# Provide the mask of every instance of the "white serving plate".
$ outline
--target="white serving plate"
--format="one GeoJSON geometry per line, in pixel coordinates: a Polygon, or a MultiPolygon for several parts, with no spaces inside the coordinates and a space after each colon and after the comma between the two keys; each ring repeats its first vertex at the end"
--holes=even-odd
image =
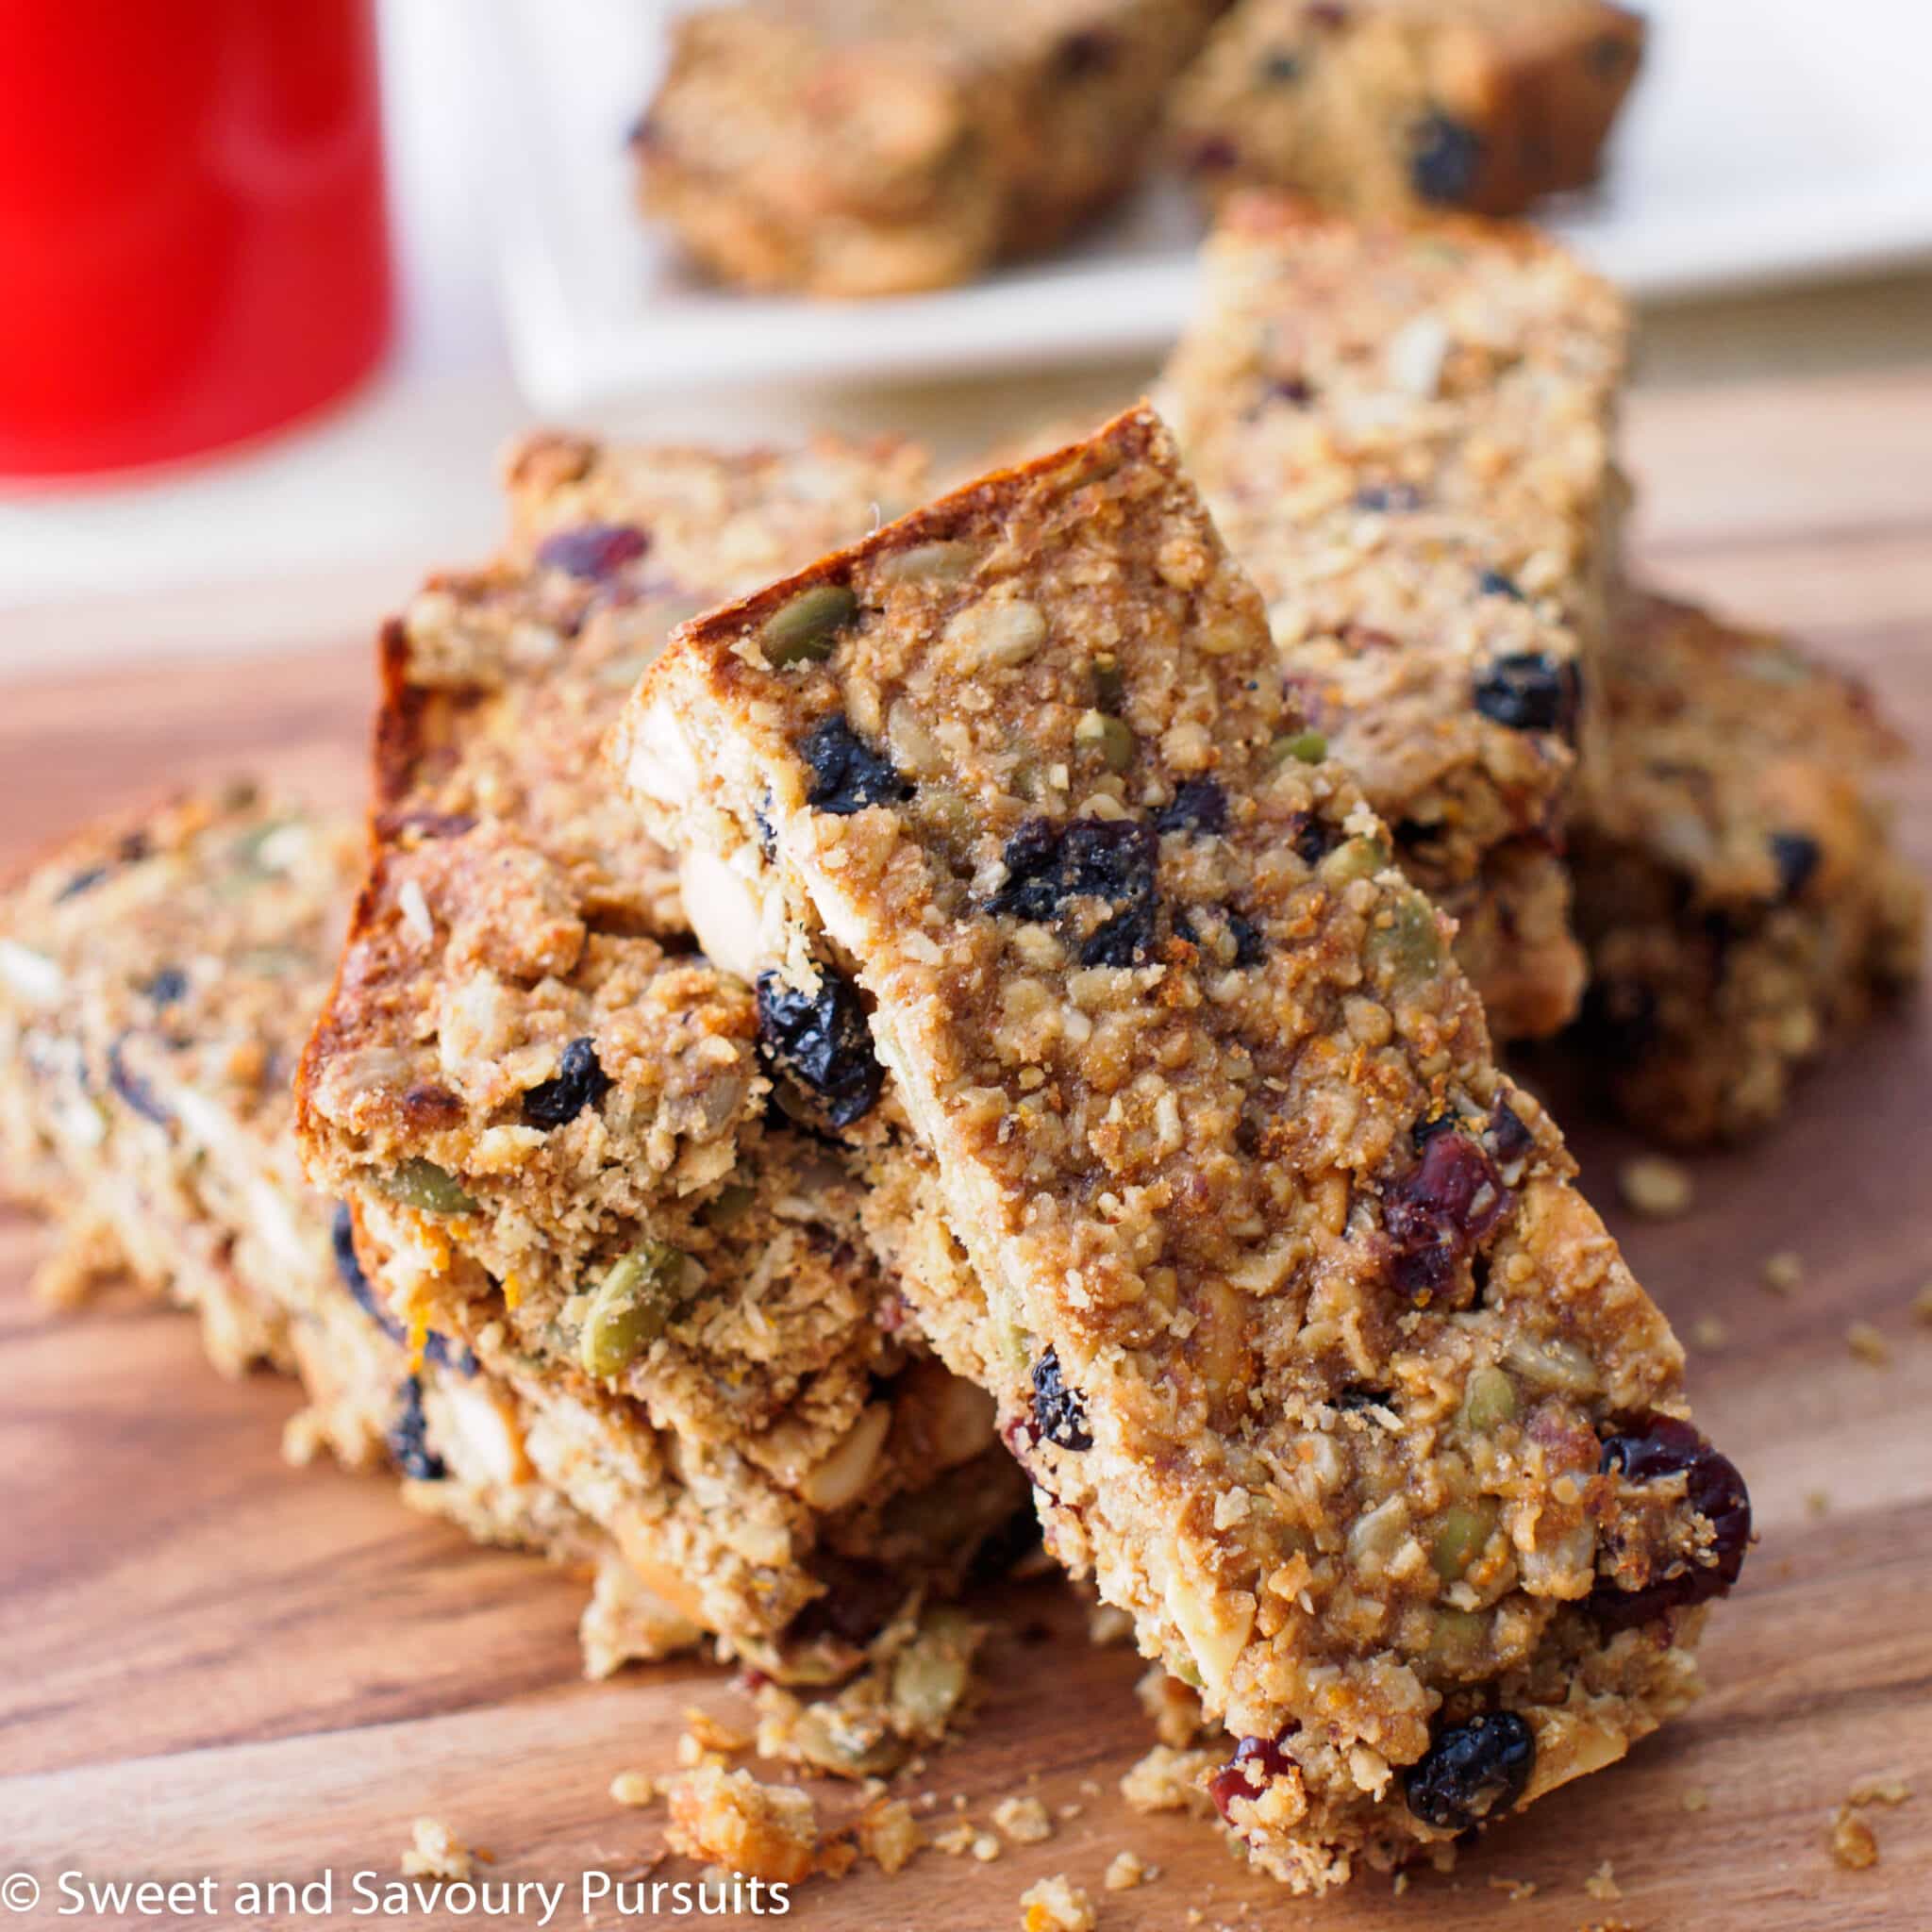
{"type": "MultiPolygon", "coordinates": [[[[634,210],[624,139],[656,79],[668,5],[630,0],[496,0],[466,11],[482,43],[503,295],[515,370],[532,406],[549,411],[581,410],[719,382],[873,378],[1057,364],[1160,348],[1174,338],[1192,302],[1197,217],[1176,183],[1158,179],[1062,257],[1008,269],[965,289],[857,304],[742,296],[704,285],[634,210]]],[[[1932,9],[1907,0],[1651,0],[1652,50],[1601,190],[1552,213],[1551,225],[1631,292],[1653,299],[1840,274],[1932,254],[1932,119],[1924,93],[1932,63],[1932,9]]]]}

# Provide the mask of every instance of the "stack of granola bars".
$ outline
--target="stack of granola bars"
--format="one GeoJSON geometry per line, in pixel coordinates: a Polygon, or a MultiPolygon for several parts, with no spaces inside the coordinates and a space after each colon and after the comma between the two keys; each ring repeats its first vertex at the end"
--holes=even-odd
{"type": "Polygon", "coordinates": [[[1740,633],[1621,582],[1615,422],[1627,322],[1615,296],[1541,239],[1464,220],[1363,227],[1272,199],[1233,203],[1212,247],[1207,307],[1163,378],[1162,404],[936,499],[917,451],[835,443],[741,456],[532,438],[509,459],[510,536],[485,568],[434,578],[386,630],[369,841],[241,791],[86,836],[16,891],[0,941],[1,1131],[15,1188],[64,1219],[57,1291],[120,1263],[202,1313],[218,1363],[293,1366],[310,1393],[294,1442],[395,1467],[410,1499],[487,1536],[594,1565],[585,1651],[594,1671],[703,1642],[791,1686],[855,1687],[792,1719],[800,1757],[858,1776],[888,1769],[959,1701],[972,1636],[941,1604],[1044,1528],[1047,1552],[1130,1619],[1141,1651],[1191,1690],[1205,1737],[1177,1781],[1256,1861],[1301,1891],[1423,1854],[1610,1762],[1695,1694],[1694,1644],[1751,1540],[1744,1482],[1689,1419],[1679,1346],[1581,1191],[1557,1123],[1497,1062],[1495,1037],[1553,1033],[1576,1014],[1631,1117],[1678,1141],[1742,1132],[1776,1115],[1795,1070],[1914,972],[1922,907],[1867,784],[1888,739],[1863,696],[1778,640],[1740,633]]]}

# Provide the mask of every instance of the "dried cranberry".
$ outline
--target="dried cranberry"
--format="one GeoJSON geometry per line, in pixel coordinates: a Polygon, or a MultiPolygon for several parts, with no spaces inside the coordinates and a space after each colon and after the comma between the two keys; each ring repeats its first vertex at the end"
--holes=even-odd
{"type": "Polygon", "coordinates": [[[1478,588],[1481,594],[1501,596],[1518,602],[1524,601],[1523,592],[1512,577],[1493,569],[1485,569],[1478,575],[1478,588]]]}
{"type": "Polygon", "coordinates": [[[1079,1392],[1065,1384],[1056,1351],[1050,1347],[1032,1371],[1034,1420],[1042,1437],[1063,1449],[1082,1452],[1092,1446],[1084,1404],[1079,1392]]]}
{"type": "Polygon", "coordinates": [[[1297,813],[1291,821],[1290,840],[1293,850],[1307,864],[1315,865],[1333,849],[1338,841],[1338,833],[1326,821],[1312,813],[1297,813]]]}
{"type": "Polygon", "coordinates": [[[1245,1736],[1238,1741],[1232,1757],[1210,1776],[1207,1789],[1224,1821],[1231,1824],[1230,1806],[1237,1800],[1260,1798],[1269,1783],[1287,1774],[1293,1763],[1282,1745],[1297,1727],[1292,1724],[1274,1738],[1245,1736]]]}
{"type": "Polygon", "coordinates": [[[1475,182],[1485,150],[1480,137],[1467,125],[1439,109],[1433,109],[1418,122],[1411,135],[1409,177],[1419,197],[1436,205],[1459,206],[1466,204],[1475,182]]]}
{"type": "Polygon", "coordinates": [[[1458,1131],[1431,1133],[1414,1168],[1384,1190],[1383,1200],[1384,1229],[1392,1250],[1392,1277],[1399,1291],[1417,1307],[1426,1306],[1451,1287],[1463,1261],[1506,1215],[1511,1199],[1489,1156],[1479,1144],[1458,1131]]]}
{"type": "Polygon", "coordinates": [[[1476,710],[1495,722],[1514,730],[1557,730],[1567,737],[1574,735],[1580,692],[1574,666],[1557,663],[1543,653],[1522,653],[1495,659],[1475,680],[1474,695],[1476,710]]]}
{"type": "Polygon", "coordinates": [[[1298,407],[1306,407],[1314,399],[1314,388],[1303,375],[1293,374],[1275,378],[1270,385],[1270,395],[1298,407]]]}
{"type": "Polygon", "coordinates": [[[799,748],[813,774],[807,800],[816,809],[839,816],[851,815],[869,807],[900,803],[911,796],[914,788],[901,777],[888,758],[873,749],[853,731],[843,716],[835,714],[820,721],[799,748]]]}
{"type": "Polygon", "coordinates": [[[1053,918],[1069,898],[1096,895],[1117,905],[1152,895],[1159,843],[1152,828],[1130,821],[1078,820],[1065,824],[1036,818],[1024,824],[1004,849],[1007,880],[987,903],[987,911],[1040,922],[1053,918]]]}
{"type": "Polygon", "coordinates": [[[1629,1431],[1615,1434],[1604,1441],[1599,1471],[1641,1484],[1684,1474],[1686,1505],[1709,1525],[1710,1541],[1698,1548],[1701,1559],[1636,1591],[1624,1591],[1602,1580],[1590,1599],[1590,1608],[1606,1629],[1620,1630],[1652,1621],[1672,1609],[1690,1607],[1727,1593],[1740,1574],[1751,1536],[1752,1518],[1748,1491],[1740,1472],[1690,1422],[1653,1413],[1629,1431]]]}
{"type": "Polygon", "coordinates": [[[1078,957],[1082,966],[1125,968],[1146,963],[1153,954],[1157,941],[1158,909],[1153,898],[1139,898],[1105,921],[1082,944],[1078,957]]]}
{"type": "Polygon", "coordinates": [[[775,1070],[792,1078],[816,1097],[830,1124],[842,1128],[862,1118],[877,1103],[884,1075],[874,1053],[864,1010],[855,987],[831,968],[820,965],[820,988],[814,995],[790,988],[772,971],[760,975],[757,987],[760,1051],[775,1070]]]}
{"type": "Polygon", "coordinates": [[[158,1008],[175,1004],[184,998],[188,991],[188,977],[183,968],[170,965],[158,970],[142,985],[141,990],[146,998],[158,1008]]]}
{"type": "Polygon", "coordinates": [[[628,525],[591,524],[550,533],[540,544],[535,555],[539,564],[584,580],[594,581],[610,575],[645,554],[650,542],[644,532],[628,525]]]}
{"type": "Polygon", "coordinates": [[[1159,832],[1220,833],[1225,830],[1227,820],[1227,801],[1222,786],[1211,777],[1184,780],[1177,788],[1174,799],[1152,813],[1152,823],[1159,832]]]}
{"type": "Polygon", "coordinates": [[[1769,843],[1779,879],[1781,899],[1786,902],[1793,901],[1803,892],[1816,872],[1822,858],[1822,848],[1816,840],[1805,834],[1781,832],[1771,835],[1769,843]]]}
{"type": "Polygon", "coordinates": [[[1426,1754],[1406,1774],[1405,1791],[1409,1809],[1425,1824],[1439,1829],[1460,1833],[1515,1804],[1526,1787],[1535,1762],[1535,1735],[1526,1722],[1514,1711],[1485,1713],[1440,1732],[1426,1754]]]}
{"type": "Polygon", "coordinates": [[[522,1109],[524,1124],[547,1131],[567,1124],[586,1108],[598,1107],[613,1083],[602,1068],[591,1037],[581,1037],[569,1041],[560,1056],[556,1075],[525,1091],[522,1109]]]}
{"type": "Polygon", "coordinates": [[[1222,135],[1210,135],[1199,139],[1190,144],[1183,158],[1183,165],[1188,171],[1199,174],[1219,174],[1230,172],[1240,163],[1240,150],[1231,139],[1222,135]]]}
{"type": "Polygon", "coordinates": [[[397,1391],[396,1408],[386,1433],[387,1445],[394,1463],[403,1475],[415,1480],[431,1482],[443,1480],[447,1474],[445,1462],[428,1446],[420,1379],[413,1374],[406,1377],[397,1391]]]}

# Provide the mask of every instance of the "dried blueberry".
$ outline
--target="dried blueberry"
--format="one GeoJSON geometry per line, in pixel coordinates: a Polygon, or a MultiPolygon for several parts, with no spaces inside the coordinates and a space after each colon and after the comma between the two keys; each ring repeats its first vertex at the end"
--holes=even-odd
{"type": "Polygon", "coordinates": [[[1307,864],[1315,865],[1332,850],[1338,841],[1339,834],[1328,823],[1314,813],[1298,813],[1291,821],[1290,840],[1293,850],[1307,864]]]}
{"type": "Polygon", "coordinates": [[[1227,821],[1227,802],[1222,786],[1212,778],[1185,779],[1177,788],[1174,798],[1152,814],[1152,823],[1158,831],[1217,834],[1224,831],[1227,821]]]}
{"type": "Polygon", "coordinates": [[[1405,1791],[1409,1809],[1424,1823],[1438,1829],[1459,1833],[1513,1806],[1526,1787],[1535,1762],[1535,1735],[1526,1722],[1515,1712],[1495,1710],[1441,1730],[1427,1752],[1405,1775],[1405,1791]]]}
{"type": "Polygon", "coordinates": [[[1492,1109],[1484,1139],[1491,1152],[1500,1162],[1511,1162],[1527,1155],[1534,1147],[1534,1138],[1529,1129],[1505,1100],[1499,1099],[1492,1109]]]}
{"type": "Polygon", "coordinates": [[[1440,205],[1459,206],[1466,204],[1476,180],[1483,156],[1483,142],[1474,129],[1439,109],[1433,109],[1416,125],[1411,137],[1409,178],[1422,200],[1440,205]]]}
{"type": "Polygon", "coordinates": [[[1147,963],[1157,943],[1157,904],[1152,898],[1143,898],[1133,901],[1103,923],[1082,944],[1079,955],[1081,965],[1124,968],[1147,963]]]}
{"type": "Polygon", "coordinates": [[[549,1131],[573,1121],[585,1108],[597,1108],[613,1082],[603,1071],[591,1038],[582,1037],[571,1041],[561,1052],[556,1075],[525,1091],[522,1111],[525,1124],[549,1131]]]}
{"type": "Polygon", "coordinates": [[[766,810],[761,808],[754,808],[754,818],[758,846],[762,856],[769,859],[775,856],[775,833],[766,810]]]}
{"type": "Polygon", "coordinates": [[[108,877],[109,868],[106,866],[92,866],[74,874],[63,886],[57,895],[57,902],[63,902],[84,894],[108,877]]]}
{"type": "Polygon", "coordinates": [[[1740,1574],[1751,1536],[1752,1519],[1748,1491],[1740,1472],[1689,1422],[1652,1413],[1631,1429],[1610,1436],[1603,1444],[1599,1467],[1602,1474],[1621,1475],[1625,1482],[1643,1483],[1684,1474],[1686,1505],[1709,1525],[1709,1541],[1699,1544],[1699,1559],[1639,1590],[1625,1591],[1604,1579],[1590,1598],[1590,1610],[1607,1629],[1620,1630],[1652,1621],[1671,1609],[1689,1607],[1727,1593],[1740,1574]]]}
{"type": "Polygon", "coordinates": [[[1361,1384],[1347,1384],[1337,1391],[1331,1399],[1334,1407],[1345,1412],[1353,1412],[1377,1407],[1391,1407],[1393,1399],[1391,1391],[1361,1384]]]}
{"type": "Polygon", "coordinates": [[[127,1035],[122,1034],[108,1045],[107,1057],[108,1079],[111,1089],[135,1113],[165,1128],[173,1128],[174,1115],[143,1079],[126,1065],[124,1050],[127,1035]]]}
{"type": "Polygon", "coordinates": [[[1451,1287],[1461,1264],[1507,1212],[1510,1197],[1489,1156],[1479,1144],[1459,1132],[1430,1133],[1414,1168],[1383,1190],[1384,1230],[1392,1250],[1392,1277],[1399,1291],[1417,1307],[1427,1306],[1451,1287]]]}
{"type": "Polygon", "coordinates": [[[392,1341],[401,1345],[407,1341],[407,1331],[376,1296],[356,1252],[352,1215],[346,1204],[337,1204],[331,1225],[331,1242],[337,1274],[358,1307],[392,1341]]]}
{"type": "Polygon", "coordinates": [[[1230,1807],[1235,1800],[1259,1798],[1270,1782],[1286,1774],[1292,1764],[1282,1744],[1296,1726],[1291,1725],[1274,1738],[1241,1737],[1231,1758],[1210,1776],[1208,1790],[1223,1820],[1231,1824],[1230,1807]]]}
{"type": "Polygon", "coordinates": [[[448,1474],[443,1459],[428,1447],[420,1379],[413,1374],[404,1379],[397,1391],[396,1407],[387,1432],[387,1446],[400,1473],[409,1479],[431,1482],[442,1480],[448,1474]]]}
{"type": "Polygon", "coordinates": [[[185,970],[177,966],[167,966],[158,970],[142,985],[141,991],[155,1006],[163,1007],[176,1003],[186,996],[189,982],[185,970]]]}
{"type": "Polygon", "coordinates": [[[1573,736],[1579,698],[1577,675],[1573,665],[1556,663],[1544,653],[1522,653],[1497,658],[1476,678],[1474,694],[1476,710],[1498,724],[1518,730],[1552,730],[1573,736]]]}
{"type": "Polygon", "coordinates": [[[1523,591],[1511,577],[1494,569],[1485,569],[1478,575],[1478,588],[1481,594],[1501,596],[1518,602],[1524,601],[1523,591]]]}
{"type": "Polygon", "coordinates": [[[1077,1391],[1066,1386],[1056,1352],[1051,1346],[1032,1370],[1034,1420],[1042,1438],[1064,1449],[1082,1452],[1093,1446],[1083,1401],[1077,1391]]]}
{"type": "Polygon", "coordinates": [[[1226,909],[1224,916],[1235,943],[1235,965],[1245,968],[1259,964],[1265,954],[1265,945],[1259,929],[1238,912],[1226,909]]]}
{"type": "Polygon", "coordinates": [[[853,984],[830,968],[821,964],[819,991],[810,994],[786,986],[774,972],[760,974],[757,988],[760,1051],[774,1070],[792,1078],[816,1097],[826,1119],[835,1126],[846,1127],[863,1117],[878,1101],[884,1074],[874,1056],[863,1007],[853,984]]]}
{"type": "Polygon", "coordinates": [[[834,815],[851,815],[871,806],[899,803],[912,796],[913,787],[898,775],[889,759],[865,743],[852,729],[843,716],[835,714],[821,720],[799,747],[814,776],[807,796],[813,808],[834,815]]]}
{"type": "Polygon", "coordinates": [[[592,582],[610,575],[645,554],[650,542],[644,532],[626,525],[591,524],[553,532],[541,542],[535,555],[539,564],[592,582]]]}
{"type": "Polygon", "coordinates": [[[1780,832],[1772,834],[1769,842],[1780,883],[1780,896],[1785,903],[1796,899],[1804,891],[1816,872],[1822,858],[1822,850],[1817,840],[1804,834],[1780,832]]]}
{"type": "Polygon", "coordinates": [[[1424,500],[1422,491],[1411,484],[1399,484],[1364,486],[1357,491],[1354,497],[1355,508],[1365,512],[1379,513],[1407,513],[1422,508],[1424,500]]]}
{"type": "Polygon", "coordinates": [[[1293,374],[1275,378],[1270,385],[1270,395],[1298,407],[1306,407],[1312,401],[1315,393],[1313,387],[1304,375],[1293,374]]]}
{"type": "Polygon", "coordinates": [[[1003,851],[1008,879],[987,903],[986,910],[1036,922],[1052,919],[1070,897],[1097,896],[1117,904],[1152,895],[1158,839],[1150,827],[1129,821],[1081,820],[1060,824],[1038,818],[1023,824],[1003,851]]]}

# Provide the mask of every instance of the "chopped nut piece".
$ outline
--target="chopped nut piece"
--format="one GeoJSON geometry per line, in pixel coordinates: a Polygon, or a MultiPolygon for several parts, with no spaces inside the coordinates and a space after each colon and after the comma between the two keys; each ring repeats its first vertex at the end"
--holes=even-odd
{"type": "Polygon", "coordinates": [[[1856,1780],[1847,1794],[1847,1803],[1855,1807],[1876,1803],[1890,1806],[1897,1806],[1906,1802],[1911,1795],[1911,1788],[1905,1774],[1894,1769],[1866,1774],[1856,1780]]]}
{"type": "Polygon", "coordinates": [[[775,1883],[801,1883],[817,1864],[818,1840],[815,1809],[808,1794],[791,1787],[760,1784],[746,1771],[728,1772],[716,1765],[703,1765],[673,1780],[668,1790],[670,1816],[665,1841],[679,1855],[724,1866],[727,1870],[775,1883]]]}
{"type": "Polygon", "coordinates": [[[449,1825],[438,1819],[425,1816],[413,1821],[411,1846],[402,1855],[401,1871],[408,1877],[425,1876],[462,1881],[471,1877],[474,1870],[474,1855],[457,1837],[449,1825]]]}
{"type": "Polygon", "coordinates": [[[1695,1199],[1691,1175],[1682,1164],[1661,1154],[1629,1158],[1618,1170],[1619,1192],[1632,1210],[1649,1219],[1675,1219],[1689,1212],[1695,1199]]]}
{"type": "Polygon", "coordinates": [[[1043,1841],[1053,1835],[1053,1825],[1045,1806],[1037,1796],[1013,1796],[1001,1801],[994,1808],[992,1816],[995,1826],[1013,1843],[1026,1844],[1043,1841]]]}
{"type": "Polygon", "coordinates": [[[1062,1873],[1041,1880],[1022,1894],[1022,1932],[1092,1932],[1097,1917],[1089,1893],[1070,1882],[1062,1873]]]}
{"type": "Polygon", "coordinates": [[[726,1725],[702,1709],[692,1707],[684,1713],[688,1732],[705,1750],[727,1754],[737,1754],[750,1749],[753,1741],[750,1736],[726,1725]]]}
{"type": "Polygon", "coordinates": [[[1774,1292],[1787,1295],[1795,1292],[1804,1280],[1804,1267],[1801,1257],[1793,1251],[1779,1251],[1768,1257],[1763,1265],[1762,1277],[1765,1287],[1774,1292]]]}
{"type": "Polygon", "coordinates": [[[1879,1849],[1875,1835],[1869,1824],[1848,1806],[1840,1806],[1833,1818],[1830,1838],[1832,1855],[1839,1865],[1847,1870],[1869,1869],[1879,1862],[1879,1849]]]}
{"type": "Polygon", "coordinates": [[[1870,1365],[1882,1368],[1890,1365],[1892,1358],[1891,1345],[1883,1333],[1871,1323],[1855,1319],[1845,1329],[1845,1338],[1848,1348],[1855,1357],[1870,1365]]]}

